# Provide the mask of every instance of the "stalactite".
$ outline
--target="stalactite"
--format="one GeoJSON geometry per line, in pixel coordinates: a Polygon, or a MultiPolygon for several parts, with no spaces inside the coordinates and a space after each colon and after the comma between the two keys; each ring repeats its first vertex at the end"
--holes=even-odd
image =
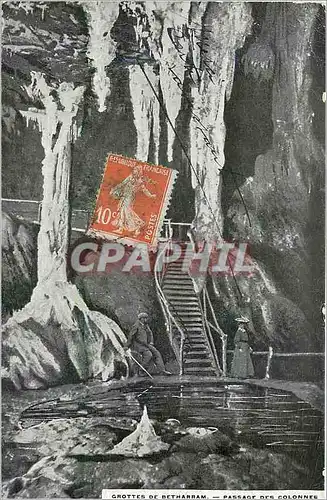
{"type": "MultiPolygon", "coordinates": [[[[196,195],[197,215],[194,222],[200,237],[204,237],[214,235],[217,239],[222,228],[221,203],[221,181],[220,172],[224,164],[224,153],[225,127],[223,118],[225,97],[229,98],[232,86],[234,71],[235,51],[243,42],[250,29],[252,19],[249,6],[242,4],[198,4],[186,2],[160,2],[150,1],[145,5],[150,31],[148,38],[150,54],[158,62],[160,70],[160,83],[164,104],[171,122],[175,127],[177,116],[180,110],[185,70],[193,80],[193,112],[191,122],[191,159],[196,172],[192,172],[193,185],[196,195]],[[223,18],[224,22],[218,24],[215,20],[223,18]]],[[[153,104],[153,91],[146,87],[143,74],[134,66],[130,71],[130,84],[138,141],[137,154],[146,157],[152,122],[156,123],[153,104]]],[[[168,158],[171,162],[175,133],[169,124],[168,129],[168,158]]],[[[149,67],[149,73],[156,89],[158,81],[149,67]]]]}
{"type": "Polygon", "coordinates": [[[89,20],[89,41],[87,54],[90,59],[95,70],[93,78],[93,84],[94,90],[98,98],[99,110],[101,112],[105,111],[106,107],[105,103],[110,91],[110,80],[106,73],[106,68],[112,61],[115,57],[116,45],[111,36],[111,30],[119,14],[119,3],[111,2],[110,3],[98,1],[86,2],[81,2],[89,20]]]}
{"type": "Polygon", "coordinates": [[[201,65],[201,53],[202,31],[202,19],[205,13],[207,6],[207,2],[192,2],[191,5],[189,19],[189,25],[191,37],[190,42],[190,53],[192,64],[191,71],[190,73],[193,81],[198,83],[199,87],[201,80],[201,76],[203,72],[201,65]]]}
{"type": "MultiPolygon", "coordinates": [[[[164,2],[147,2],[147,9],[151,30],[151,45],[153,57],[158,60],[160,64],[160,83],[163,99],[170,119],[174,125],[180,109],[184,78],[186,60],[189,48],[189,41],[186,30],[190,6],[190,2],[175,2],[168,1],[164,2]]],[[[168,161],[172,161],[173,157],[173,145],[175,137],[175,133],[169,125],[167,131],[167,151],[168,161]]]]}
{"type": "MultiPolygon", "coordinates": [[[[152,135],[155,148],[154,157],[154,161],[158,163],[159,127],[159,115],[160,107],[154,93],[146,79],[139,65],[132,65],[129,69],[130,91],[134,114],[134,122],[137,133],[137,145],[136,158],[143,161],[148,161],[150,142],[151,133],[152,135]]],[[[157,94],[159,90],[159,77],[154,71],[153,66],[149,64],[145,64],[144,69],[157,94]]]]}
{"type": "Polygon", "coordinates": [[[201,78],[199,87],[193,86],[192,95],[194,102],[193,111],[199,120],[191,120],[190,126],[191,134],[191,158],[197,173],[192,175],[193,186],[195,190],[196,206],[196,215],[194,223],[197,230],[198,237],[210,239],[214,237],[219,239],[222,228],[221,191],[221,173],[224,163],[224,148],[225,134],[224,113],[225,97],[229,95],[233,80],[235,53],[236,48],[242,45],[245,37],[249,32],[251,24],[250,6],[246,4],[216,3],[209,3],[205,13],[202,18],[202,41],[200,63],[201,78]],[[221,19],[222,23],[217,23],[217,19],[221,19]]]}

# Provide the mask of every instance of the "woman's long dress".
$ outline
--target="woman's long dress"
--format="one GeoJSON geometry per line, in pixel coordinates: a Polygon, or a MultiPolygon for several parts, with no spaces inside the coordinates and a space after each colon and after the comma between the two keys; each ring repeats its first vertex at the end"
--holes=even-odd
{"type": "Polygon", "coordinates": [[[242,327],[240,326],[237,331],[234,340],[234,345],[235,345],[232,363],[231,368],[231,376],[237,378],[246,378],[254,376],[254,370],[250,354],[250,347],[248,342],[249,340],[247,331],[242,327]]]}

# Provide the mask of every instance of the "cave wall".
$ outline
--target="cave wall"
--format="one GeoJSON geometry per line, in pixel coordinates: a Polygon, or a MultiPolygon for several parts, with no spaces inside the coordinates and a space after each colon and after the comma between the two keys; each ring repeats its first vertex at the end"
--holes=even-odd
{"type": "MultiPolygon", "coordinates": [[[[322,96],[323,88],[317,61],[321,55],[315,48],[317,22],[322,22],[320,6],[316,5],[301,5],[268,4],[262,21],[262,31],[240,56],[246,61],[237,73],[232,113],[235,121],[230,122],[230,138],[227,144],[228,158],[225,168],[225,235],[227,239],[243,241],[249,243],[249,250],[257,268],[256,276],[245,283],[244,279],[238,279],[243,298],[234,289],[234,306],[250,316],[254,330],[263,342],[284,350],[291,349],[300,352],[322,350],[324,345],[321,309],[324,299],[323,271],[322,264],[324,213],[324,150],[316,131],[315,110],[323,108],[322,96]],[[256,123],[251,127],[253,116],[250,105],[256,106],[257,96],[262,107],[263,129],[266,133],[264,139],[256,123]],[[238,104],[251,84],[253,89],[249,94],[248,113],[242,117],[238,104]],[[234,150],[231,142],[235,133],[239,134],[238,146],[234,150]],[[243,200],[232,186],[232,180],[241,188],[243,200]]],[[[231,291],[225,291],[226,283],[216,280],[221,302],[230,301],[231,291]]],[[[322,127],[324,122],[320,111],[318,116],[322,127]]]]}
{"type": "Polygon", "coordinates": [[[2,212],[2,315],[3,324],[13,312],[15,310],[21,309],[30,299],[33,289],[36,284],[36,246],[37,232],[35,228],[30,224],[23,223],[14,217],[2,212]]]}

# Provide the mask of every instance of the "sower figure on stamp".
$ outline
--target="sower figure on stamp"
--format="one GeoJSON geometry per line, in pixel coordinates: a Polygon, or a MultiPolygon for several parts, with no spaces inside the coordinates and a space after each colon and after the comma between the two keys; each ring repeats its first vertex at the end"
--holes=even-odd
{"type": "Polygon", "coordinates": [[[149,317],[147,313],[143,312],[138,315],[138,319],[131,328],[125,348],[126,349],[130,348],[132,352],[137,353],[140,362],[145,369],[148,370],[151,364],[154,363],[159,374],[170,375],[172,374],[165,370],[165,366],[160,352],[155,348],[154,343],[153,334],[148,324],[149,317]]]}
{"type": "Polygon", "coordinates": [[[246,378],[254,376],[254,370],[252,362],[251,355],[252,350],[249,344],[249,337],[247,329],[247,323],[249,323],[248,319],[243,316],[235,320],[240,324],[235,335],[234,342],[235,347],[233,357],[231,368],[231,376],[237,378],[246,378]]]}
{"type": "Polygon", "coordinates": [[[110,194],[119,201],[117,211],[117,215],[112,224],[117,228],[114,232],[121,234],[126,230],[134,233],[134,236],[138,236],[145,225],[145,221],[137,214],[133,208],[136,196],[140,192],[151,198],[155,198],[156,194],[149,191],[146,186],[146,183],[156,184],[155,182],[142,174],[142,165],[136,165],[133,169],[131,174],[116,186],[111,189],[110,194]]]}

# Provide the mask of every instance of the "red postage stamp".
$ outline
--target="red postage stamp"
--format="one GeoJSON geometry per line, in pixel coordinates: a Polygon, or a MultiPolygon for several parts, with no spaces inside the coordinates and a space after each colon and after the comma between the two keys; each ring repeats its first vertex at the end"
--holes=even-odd
{"type": "Polygon", "coordinates": [[[156,245],[168,206],[174,182],[178,173],[177,171],[161,166],[154,165],[134,159],[111,153],[108,157],[93,216],[87,234],[110,240],[116,240],[122,243],[131,244],[142,243],[152,246],[156,245]]]}

